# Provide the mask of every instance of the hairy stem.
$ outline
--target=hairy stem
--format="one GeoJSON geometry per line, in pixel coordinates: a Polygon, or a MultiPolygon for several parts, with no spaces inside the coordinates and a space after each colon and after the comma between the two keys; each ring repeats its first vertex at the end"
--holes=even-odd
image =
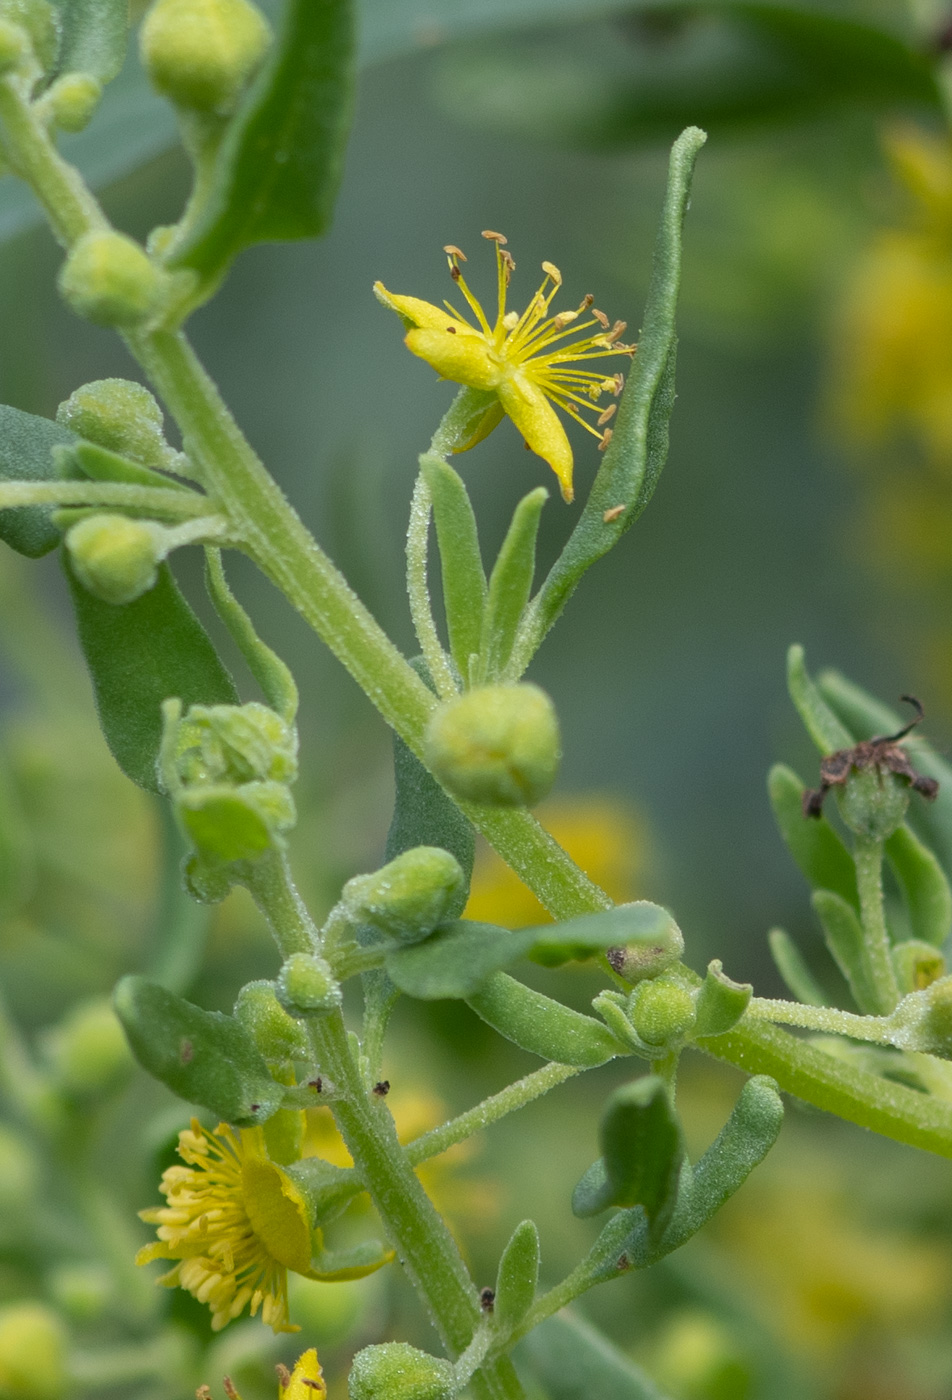
{"type": "Polygon", "coordinates": [[[891,955],[890,939],[885,921],[882,881],[883,841],[856,835],[854,843],[854,855],[868,969],[872,985],[875,990],[878,1003],[877,1010],[885,1016],[894,1010],[900,996],[891,955]]]}

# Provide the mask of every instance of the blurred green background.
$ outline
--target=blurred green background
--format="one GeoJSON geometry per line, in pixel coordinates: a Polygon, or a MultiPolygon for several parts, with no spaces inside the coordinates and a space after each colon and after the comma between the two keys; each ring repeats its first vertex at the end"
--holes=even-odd
{"type": "MultiPolygon", "coordinates": [[[[453,391],[404,350],[397,324],[372,298],[371,282],[434,301],[448,293],[443,244],[462,246],[475,289],[489,292],[493,263],[479,230],[502,229],[516,260],[514,303],[534,292],[542,258],[560,266],[571,305],[584,293],[638,330],[670,140],[687,120],[709,126],[687,226],[678,386],[669,462],[649,510],[615,552],[592,571],[531,671],[558,703],[566,754],[552,819],[574,828],[596,877],[612,865],[620,893],[662,900],[677,914],[695,968],[716,956],[765,996],[780,992],[763,935],[779,922],[812,953],[821,947],[802,883],[773,828],[763,781],[778,757],[812,777],[816,764],[785,697],[784,652],[792,640],[886,698],[918,694],[940,750],[952,740],[948,557],[941,547],[923,565],[914,528],[894,551],[878,491],[932,471],[914,430],[860,449],[841,425],[845,305],[878,231],[910,217],[882,145],[899,120],[943,133],[929,46],[944,16],[891,3],[808,7],[420,4],[367,0],[365,52],[355,126],[333,230],[321,244],[261,248],[244,255],[220,295],[194,319],[193,338],[242,425],[311,528],[401,648],[414,649],[402,582],[402,543],[416,460],[453,391]]],[[[679,1399],[941,1400],[952,1392],[952,1185],[946,1164],[796,1111],[779,1149],[708,1234],[648,1277],[623,1279],[585,1305],[679,1399]]],[[[2,693],[8,714],[0,798],[0,857],[8,874],[0,935],[0,974],[12,1016],[56,1059],[49,1029],[78,999],[106,994],[120,973],[148,965],[162,842],[157,811],[114,770],[97,733],[55,557],[35,566],[4,558],[0,574],[2,693]]],[[[270,587],[236,560],[232,575],[263,634],[293,666],[302,694],[302,773],[293,863],[317,913],[330,906],[343,879],[380,862],[392,798],[389,737],[367,701],[270,587]]],[[[501,1242],[530,1209],[542,1224],[545,1274],[558,1277],[590,1232],[567,1214],[568,1190],[592,1157],[597,1107],[620,1072],[609,1067],[494,1132],[482,1153],[438,1179],[480,1277],[490,1278],[501,1242]]],[[[46,416],[82,381],[135,371],[114,336],[71,318],[53,290],[60,255],[46,231],[24,227],[0,248],[0,400],[46,416]]],[[[389,1075],[413,1115],[463,1107],[532,1065],[457,1008],[400,1006],[389,1075]]],[[[161,1149],[183,1117],[168,1095],[138,1079],[103,1110],[99,1163],[109,1161],[123,1215],[153,1200],[161,1149]]],[[[428,1339],[401,1285],[389,1276],[298,1301],[336,1376],[355,1347],[386,1334],[428,1339]]],[[[266,1343],[260,1324],[240,1324],[205,1355],[203,1322],[178,1298],[172,1324],[189,1340],[179,1374],[133,1386],[132,1394],[176,1395],[232,1366],[247,1400],[271,1393],[266,1364],[295,1347],[266,1343]]],[[[146,1303],[137,1324],[111,1302],[71,1303],[55,1241],[24,1241],[15,1230],[0,1246],[0,1296],[52,1297],[95,1340],[154,1325],[146,1303]]],[[[237,894],[212,918],[207,957],[188,982],[194,1000],[227,1010],[245,979],[275,974],[276,957],[251,907],[237,894]]],[[[550,475],[507,424],[460,462],[491,559],[518,498],[550,475]]],[[[178,216],[189,183],[185,158],[172,150],[108,185],[108,212],[136,237],[178,216]]],[[[703,1144],[726,1114],[734,1079],[698,1064],[684,1089],[685,1118],[703,1144]]],[[[543,518],[542,562],[551,561],[577,515],[553,493],[543,518]]],[[[592,973],[534,974],[580,1006],[598,989],[592,973]]],[[[502,922],[521,913],[488,871],[481,890],[502,922]]],[[[578,434],[577,471],[585,484],[598,463],[594,443],[578,434]]],[[[198,602],[198,560],[176,558],[177,573],[198,602]]]]}

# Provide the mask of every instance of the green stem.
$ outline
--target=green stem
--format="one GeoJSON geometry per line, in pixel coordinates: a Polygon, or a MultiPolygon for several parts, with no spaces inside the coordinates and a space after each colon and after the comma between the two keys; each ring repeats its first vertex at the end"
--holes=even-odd
{"type": "Polygon", "coordinates": [[[856,835],[854,843],[854,855],[868,971],[879,1004],[875,1009],[885,1016],[894,1010],[900,998],[891,954],[890,940],[885,921],[882,880],[883,841],[856,835]]]}
{"type": "Polygon", "coordinates": [[[0,80],[0,123],[3,127],[4,151],[11,166],[32,188],[46,210],[52,229],[59,242],[68,248],[80,237],[89,231],[109,228],[108,221],[77,170],[60,157],[45,126],[31,107],[28,95],[17,77],[10,75],[0,80]]]}
{"type": "Polygon", "coordinates": [[[201,518],[208,520],[210,502],[206,496],[181,490],[138,486],[116,482],[57,481],[46,482],[13,481],[0,483],[0,509],[37,505],[89,507],[114,507],[137,510],[151,516],[164,516],[179,519],[201,518]]]}
{"type": "Polygon", "coordinates": [[[405,1150],[411,1165],[416,1166],[444,1152],[512,1112],[520,1109],[565,1081],[581,1072],[580,1068],[558,1064],[553,1062],[515,1082],[453,1119],[423,1134],[406,1145],[405,1150]]]}
{"type": "Polygon", "coordinates": [[[826,1033],[843,1035],[857,1040],[884,1045],[893,1045],[895,1041],[895,1030],[889,1017],[868,1017],[828,1007],[819,1007],[778,999],[754,998],[748,1005],[746,1016],[752,1020],[783,1024],[826,1033]]]}
{"type": "Polygon", "coordinates": [[[406,546],[406,580],[411,617],[423,657],[438,694],[445,699],[457,694],[458,690],[450,661],[440,641],[433,615],[427,578],[428,566],[429,532],[432,503],[431,493],[421,471],[417,476],[412,496],[406,546]]]}

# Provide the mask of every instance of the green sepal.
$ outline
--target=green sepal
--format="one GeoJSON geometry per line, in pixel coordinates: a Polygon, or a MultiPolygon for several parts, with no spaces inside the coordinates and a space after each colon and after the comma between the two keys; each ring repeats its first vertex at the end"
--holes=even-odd
{"type": "Polygon", "coordinates": [[[203,859],[214,864],[218,862],[255,861],[270,849],[284,846],[277,823],[273,819],[273,812],[283,808],[285,817],[293,816],[293,802],[286,787],[274,782],[254,782],[237,788],[223,784],[182,789],[175,797],[175,811],[186,835],[203,859]]]}
{"type": "Polygon", "coordinates": [[[787,680],[790,697],[815,745],[824,756],[853,746],[854,741],[850,733],[827,704],[806,670],[804,648],[798,644],[789,648],[787,659],[787,680]]]}
{"type": "Polygon", "coordinates": [[[545,1321],[520,1342],[516,1357],[542,1385],[549,1400],[579,1400],[583,1397],[600,1400],[666,1400],[662,1393],[646,1373],[600,1331],[570,1310],[566,1309],[545,1321]]]}
{"type": "Polygon", "coordinates": [[[201,1105],[220,1118],[237,1126],[260,1124],[280,1107],[285,1088],[273,1079],[248,1030],[233,1017],[204,1010],[141,976],[126,976],[117,984],[113,1003],[135,1057],[145,1070],[186,1101],[201,1105]]]}
{"type": "Polygon", "coordinates": [[[104,85],[117,76],[125,61],[129,20],[129,6],[126,0],[53,0],[60,16],[60,41],[55,70],[57,76],[68,73],[89,74],[104,85]]]}
{"type": "Polygon", "coordinates": [[[296,683],[290,670],[280,657],[259,637],[250,617],[231,591],[225,576],[220,549],[207,546],[205,582],[210,597],[216,609],[242,653],[267,702],[289,726],[293,726],[296,718],[299,698],[296,683]]]}
{"type": "Polygon", "coordinates": [[[663,1080],[650,1074],[616,1090],[605,1106],[600,1129],[602,1156],[583,1177],[573,1192],[572,1209],[577,1216],[588,1217],[599,1213],[609,1206],[642,1207],[649,1223],[649,1234],[655,1238],[662,1232],[675,1207],[684,1152],[683,1134],[663,1080]]]}
{"type": "Polygon", "coordinates": [[[532,1220],[525,1220],[515,1229],[502,1254],[498,1268],[494,1297],[493,1314],[494,1327],[503,1333],[511,1332],[521,1323],[534,1300],[538,1283],[540,1260],[540,1247],[537,1227],[532,1220]]]}
{"type": "Polygon", "coordinates": [[[559,966],[570,960],[581,960],[610,948],[629,949],[645,963],[650,961],[652,974],[662,971],[664,967],[677,960],[683,951],[683,940],[680,930],[669,912],[661,906],[643,900],[617,905],[604,911],[533,929],[534,941],[529,952],[533,960],[546,966],[559,966]]]}
{"type": "Polygon", "coordinates": [[[923,990],[946,975],[946,960],[935,944],[913,939],[898,943],[892,947],[892,960],[900,992],[904,995],[923,990]]]}
{"type": "Polygon", "coordinates": [[[688,208],[694,165],[707,134],[693,126],[684,130],[672,146],[664,206],[656,242],[651,281],[635,356],[614,425],[614,432],[579,520],[569,540],[526,613],[525,628],[533,652],[554,623],[587,569],[609,551],[642,513],[652,496],[668,454],[669,422],[675,400],[676,329],[675,318],[680,281],[683,222],[688,208]],[[626,507],[621,514],[613,514],[618,505],[626,507]]]}
{"type": "MultiPolygon", "coordinates": [[[[447,910],[448,917],[455,917],[462,913],[468,899],[475,852],[475,833],[472,825],[407,745],[395,733],[394,741],[395,807],[386,843],[385,857],[388,862],[409,849],[420,846],[439,847],[454,855],[463,872],[464,879],[454,902],[447,910]]],[[[409,663],[429,686],[430,680],[422,658],[416,657],[409,663]]]]}
{"type": "Polygon", "coordinates": [[[832,890],[858,910],[859,902],[854,862],[848,848],[825,816],[805,818],[801,800],[806,787],[793,770],[780,763],[772,767],[768,776],[768,792],[774,815],[782,837],[800,870],[813,888],[832,890]]]}
{"type": "Polygon", "coordinates": [[[709,963],[706,977],[698,992],[695,1005],[696,1019],[691,1034],[699,1036],[715,1036],[726,1032],[734,1027],[744,1014],[753,994],[752,984],[738,984],[724,974],[721,961],[716,959],[709,963]]]}
{"type": "Polygon", "coordinates": [[[523,498],[516,508],[490,577],[479,646],[480,658],[480,680],[493,681],[501,677],[509,660],[520,622],[529,599],[536,565],[536,545],[541,513],[549,494],[545,487],[538,487],[523,498]]]}
{"type": "Polygon", "coordinates": [[[479,991],[465,1000],[481,1019],[514,1044],[547,1060],[583,1068],[592,1068],[618,1056],[630,1053],[628,1046],[618,1040],[604,1024],[526,986],[503,972],[494,975],[479,991]]]}
{"type": "Polygon", "coordinates": [[[830,1004],[814,978],[799,949],[787,933],[782,928],[774,928],[768,932],[768,945],[775,965],[786,986],[798,1000],[807,1005],[824,1006],[830,1004]]]}
{"type": "Polygon", "coordinates": [[[860,1010],[867,1014],[880,1014],[881,1009],[875,985],[869,974],[864,931],[857,915],[851,905],[832,891],[816,890],[812,897],[812,904],[822,926],[828,949],[847,981],[860,1010]]]}
{"type": "Polygon", "coordinates": [[[519,958],[533,945],[534,933],[530,930],[512,931],[489,924],[458,920],[442,926],[423,941],[393,949],[386,958],[386,969],[394,984],[407,994],[423,1000],[464,999],[476,993],[492,975],[519,958]]]}
{"type": "Polygon", "coordinates": [[[365,1189],[354,1169],[334,1165],[317,1156],[309,1156],[287,1166],[285,1170],[299,1188],[307,1203],[309,1218],[318,1226],[324,1226],[340,1216],[357,1194],[365,1189]]]}
{"type": "Polygon", "coordinates": [[[325,1282],[341,1282],[359,1279],[377,1271],[393,1260],[394,1252],[388,1249],[377,1239],[365,1240],[347,1249],[333,1251],[323,1247],[320,1230],[315,1230],[315,1248],[308,1277],[325,1282]]]}
{"type": "Polygon", "coordinates": [[[309,1040],[300,1022],[288,1014],[278,1000],[274,981],[255,980],[242,987],[235,1003],[233,1014],[248,1031],[266,1061],[278,1064],[295,1059],[305,1060],[309,1053],[309,1040]]]}
{"type": "Polygon", "coordinates": [[[162,704],[167,698],[178,697],[186,711],[191,704],[238,704],[238,694],[207,633],[180,592],[167,565],[160,565],[155,586],[130,604],[117,606],[100,601],[79,585],[64,554],[64,564],[76,614],[80,641],[92,679],[100,723],[108,744],[120,767],[136,784],[154,792],[161,790],[156,768],[163,734],[162,704]]]}
{"type": "Polygon", "coordinates": [[[68,479],[82,478],[185,491],[192,490],[182,482],[158,472],[108,448],[89,442],[79,440],[70,445],[54,448],[54,457],[58,476],[68,479]]]}
{"type": "Polygon", "coordinates": [[[466,487],[458,473],[436,454],[420,457],[420,468],[431,495],[441,563],[443,598],[451,653],[461,677],[469,679],[470,657],[479,652],[487,594],[487,586],[480,551],[475,517],[466,487]]]}
{"type": "Polygon", "coordinates": [[[935,854],[925,846],[906,824],[897,828],[884,844],[885,854],[900,885],[909,917],[910,932],[913,938],[940,947],[944,944],[952,927],[952,892],[945,874],[935,854]]]}
{"type": "MultiPolygon", "coordinates": [[[[0,481],[53,481],[58,478],[53,453],[55,447],[76,443],[75,435],[56,422],[0,404],[0,481]]],[[[60,532],[51,519],[51,508],[46,506],[28,506],[0,510],[0,539],[16,551],[31,558],[38,558],[52,550],[60,541],[60,532]]]]}
{"type": "Polygon", "coordinates": [[[240,251],[260,242],[318,237],[328,229],[342,170],[344,147],[351,120],[354,54],[354,15],[351,0],[289,0],[282,31],[226,131],[216,157],[215,168],[204,207],[172,254],[172,266],[195,269],[206,283],[214,281],[240,251]]]}

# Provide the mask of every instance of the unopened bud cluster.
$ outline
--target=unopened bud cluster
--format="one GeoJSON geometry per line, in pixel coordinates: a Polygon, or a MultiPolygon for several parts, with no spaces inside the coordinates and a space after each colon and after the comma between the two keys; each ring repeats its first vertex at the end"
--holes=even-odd
{"type": "Polygon", "coordinates": [[[130,603],[152,588],[156,583],[158,566],[166,556],[174,539],[166,528],[152,521],[134,519],[111,512],[89,516],[71,527],[65,541],[74,573],[81,584],[99,600],[118,606],[130,603]]]}
{"type": "Polygon", "coordinates": [[[664,1056],[680,1048],[687,1041],[726,1033],[741,1019],[752,996],[750,984],[738,984],[724,974],[720,960],[714,960],[709,965],[706,978],[698,986],[689,975],[672,969],[641,977],[627,997],[617,992],[603,992],[594,1003],[609,1026],[634,1049],[650,1058],[664,1056]]]}
{"type": "Polygon", "coordinates": [[[246,0],[156,0],[146,17],[141,30],[140,49],[144,66],[154,87],[183,110],[223,117],[231,113],[253,73],[258,68],[271,42],[270,28],[261,12],[246,0]]]}
{"type": "Polygon", "coordinates": [[[464,884],[464,875],[455,857],[441,848],[421,846],[405,852],[376,872],[356,877],[343,886],[341,905],[352,924],[369,926],[379,933],[406,943],[412,943],[426,937],[455,913],[464,884]]]}
{"type": "Polygon", "coordinates": [[[164,468],[177,456],[165,440],[162,410],[152,393],[141,384],[118,378],[111,378],[87,383],[74,391],[57,409],[57,421],[81,438],[127,457],[147,467],[164,468]]]}
{"type": "Polygon", "coordinates": [[[78,315],[97,324],[125,329],[134,328],[150,318],[157,309],[164,282],[163,274],[140,245],[127,236],[113,230],[104,229],[87,232],[73,245],[60,272],[59,285],[63,297],[78,315]]]}

